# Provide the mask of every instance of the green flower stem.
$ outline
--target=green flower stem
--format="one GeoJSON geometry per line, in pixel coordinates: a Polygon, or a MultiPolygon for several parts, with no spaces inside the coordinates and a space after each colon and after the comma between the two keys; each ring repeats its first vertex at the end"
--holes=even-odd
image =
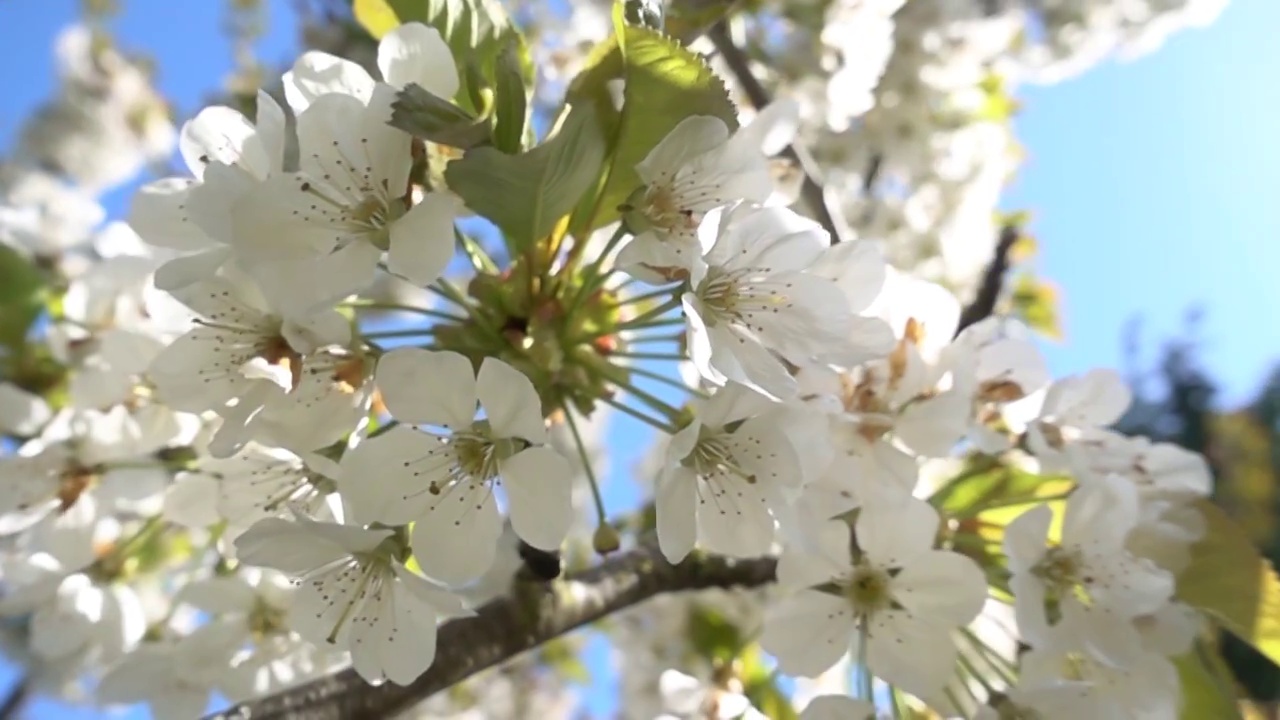
{"type": "Polygon", "coordinates": [[[967,627],[960,630],[962,634],[970,645],[982,656],[986,665],[992,669],[1002,682],[1011,688],[1017,684],[1014,675],[1015,669],[1010,665],[1009,661],[989,646],[971,630],[967,627]]]}
{"type": "Polygon", "coordinates": [[[476,272],[484,274],[497,274],[497,266],[479,243],[472,238],[455,227],[454,230],[456,239],[476,272]]]}
{"type": "Polygon", "coordinates": [[[680,417],[681,413],[680,409],[675,407],[655,396],[643,390],[628,382],[618,382],[617,385],[620,389],[634,396],[651,408],[663,414],[670,420],[674,421],[680,417]]]}
{"type": "Polygon", "coordinates": [[[455,323],[462,323],[466,318],[430,309],[400,304],[359,300],[343,304],[343,306],[350,307],[357,310],[377,310],[409,312],[455,323]]]}
{"type": "Polygon", "coordinates": [[[678,342],[684,337],[684,333],[673,333],[664,335],[654,335],[641,337],[629,338],[626,341],[628,345],[632,345],[665,342],[678,342]]]}
{"type": "Polygon", "coordinates": [[[361,334],[361,340],[370,340],[410,337],[416,337],[433,335],[435,331],[434,328],[417,328],[401,330],[378,331],[361,334]]]}
{"type": "Polygon", "coordinates": [[[587,451],[572,411],[566,408],[563,413],[571,432],[590,486],[599,524],[606,525],[608,520],[604,503],[600,488],[589,458],[587,451]]]}
{"type": "Polygon", "coordinates": [[[504,339],[498,328],[493,326],[486,317],[482,315],[474,304],[468,301],[461,291],[441,278],[436,282],[428,285],[426,289],[465,310],[469,318],[480,328],[484,330],[493,338],[505,343],[504,339]]]}
{"type": "Polygon", "coordinates": [[[649,378],[675,388],[692,394],[701,397],[709,397],[708,393],[698,389],[690,387],[679,380],[656,372],[644,369],[638,366],[615,366],[626,372],[649,378]]]}
{"type": "Polygon", "coordinates": [[[859,698],[874,705],[875,701],[873,689],[873,676],[869,669],[867,661],[868,651],[869,630],[865,617],[862,626],[859,631],[860,635],[858,656],[857,660],[859,676],[859,698]]]}
{"type": "Polygon", "coordinates": [[[962,651],[958,651],[957,656],[962,666],[972,678],[976,680],[980,683],[989,697],[996,690],[971,659],[962,651]]]}
{"type": "Polygon", "coordinates": [[[665,433],[673,435],[677,433],[678,429],[673,425],[651,417],[611,398],[606,397],[601,399],[607,404],[622,412],[643,422],[665,433]]]}
{"type": "Polygon", "coordinates": [[[682,361],[688,359],[687,355],[674,353],[642,352],[630,352],[623,351],[609,353],[609,357],[614,358],[620,358],[640,360],[661,360],[682,361]]]}

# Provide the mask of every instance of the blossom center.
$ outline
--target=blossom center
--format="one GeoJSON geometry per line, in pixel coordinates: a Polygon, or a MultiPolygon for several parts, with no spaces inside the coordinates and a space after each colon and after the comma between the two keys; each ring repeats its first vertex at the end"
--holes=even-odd
{"type": "Polygon", "coordinates": [[[844,585],[845,596],[854,609],[855,613],[861,616],[870,616],[892,607],[893,599],[890,591],[891,577],[887,571],[861,563],[855,569],[844,585]]]}
{"type": "Polygon", "coordinates": [[[93,469],[74,464],[64,470],[60,476],[56,496],[59,501],[59,512],[65,512],[74,506],[82,495],[97,479],[97,474],[93,469]]]}
{"type": "Polygon", "coordinates": [[[1048,549],[1043,558],[1032,568],[1032,573],[1039,578],[1052,590],[1060,594],[1069,591],[1079,583],[1083,563],[1079,553],[1060,547],[1048,549]]]}
{"type": "Polygon", "coordinates": [[[289,632],[290,628],[286,611],[270,604],[261,598],[257,598],[248,617],[248,623],[251,635],[256,639],[260,641],[278,634],[289,632]]]}
{"type": "Polygon", "coordinates": [[[657,185],[648,189],[644,197],[644,205],[642,211],[648,221],[657,227],[667,230],[695,230],[698,224],[694,211],[682,208],[679,198],[672,187],[668,185],[657,185]]]}
{"type": "Polygon", "coordinates": [[[497,475],[497,456],[495,444],[485,435],[478,433],[459,433],[454,436],[452,442],[458,468],[465,475],[476,481],[488,481],[497,475]]]}
{"type": "Polygon", "coordinates": [[[753,276],[760,271],[755,269],[728,271],[718,268],[711,268],[697,289],[697,296],[711,312],[706,322],[712,326],[718,320],[740,323],[754,331],[759,331],[763,328],[757,323],[752,323],[751,318],[769,314],[776,314],[791,307],[792,303],[787,291],[792,287],[790,283],[765,283],[754,281],[753,276]]]}
{"type": "Polygon", "coordinates": [[[700,477],[721,476],[727,474],[736,476],[749,484],[754,484],[758,481],[756,475],[745,470],[738,464],[731,447],[724,434],[708,430],[705,426],[700,431],[699,439],[684,463],[687,467],[691,467],[700,477]]]}

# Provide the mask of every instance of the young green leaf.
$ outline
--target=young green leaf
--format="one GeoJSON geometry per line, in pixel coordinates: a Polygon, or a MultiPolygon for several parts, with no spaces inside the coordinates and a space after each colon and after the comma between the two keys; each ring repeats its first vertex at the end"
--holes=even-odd
{"type": "Polygon", "coordinates": [[[521,73],[520,49],[515,42],[508,42],[497,57],[495,67],[495,80],[496,84],[494,144],[499,150],[511,154],[518,153],[523,149],[528,117],[528,94],[521,73]]]}
{"type": "Polygon", "coordinates": [[[598,191],[577,210],[570,227],[579,237],[618,218],[618,207],[641,184],[634,167],[680,122],[691,115],[709,115],[721,118],[732,130],[737,128],[736,110],[721,79],[714,74],[701,57],[656,30],[617,23],[617,36],[595,48],[584,71],[574,80],[568,92],[570,103],[590,102],[597,110],[597,117],[609,149],[609,171],[598,191]],[[619,83],[621,87],[621,108],[618,104],[619,83]]]}
{"type": "Polygon", "coordinates": [[[486,118],[479,117],[445,99],[436,96],[416,84],[410,84],[399,92],[393,106],[391,125],[422,139],[435,143],[466,149],[492,143],[492,134],[490,124],[486,118]]]}
{"type": "Polygon", "coordinates": [[[1275,662],[1280,663],[1280,580],[1274,568],[1243,531],[1222,509],[1207,500],[1196,504],[1205,521],[1205,535],[1192,547],[1190,564],[1178,577],[1177,598],[1203,611],[1227,629],[1275,662]]]}
{"type": "Polygon", "coordinates": [[[0,346],[13,350],[21,346],[29,329],[44,309],[44,283],[40,271],[32,262],[10,247],[0,244],[0,346]]]}
{"type": "Polygon", "coordinates": [[[559,221],[575,207],[583,193],[598,180],[605,152],[605,146],[591,105],[581,105],[570,109],[554,136],[524,154],[508,155],[493,147],[474,148],[445,168],[445,179],[451,190],[462,197],[471,210],[487,218],[503,229],[513,247],[523,247],[549,234],[559,221]]]}

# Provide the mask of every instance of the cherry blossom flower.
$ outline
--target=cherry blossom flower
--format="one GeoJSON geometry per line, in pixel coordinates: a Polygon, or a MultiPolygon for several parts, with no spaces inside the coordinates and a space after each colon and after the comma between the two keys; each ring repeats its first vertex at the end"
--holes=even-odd
{"type": "Polygon", "coordinates": [[[902,690],[928,698],[940,691],[953,672],[957,650],[949,640],[950,630],[969,623],[982,608],[986,583],[978,566],[959,554],[932,549],[938,525],[938,513],[925,502],[913,500],[896,507],[862,507],[855,524],[856,553],[847,524],[833,520],[815,531],[822,553],[784,554],[779,563],[779,580],[784,586],[806,588],[780,601],[768,611],[761,646],[776,657],[783,671],[813,677],[832,666],[856,640],[871,672],[902,690]],[[829,582],[836,590],[824,589],[829,582]]]}
{"type": "Polygon", "coordinates": [[[236,540],[238,556],[245,563],[278,569],[294,579],[299,588],[295,604],[297,618],[292,627],[311,641],[349,649],[354,667],[364,679],[375,684],[387,679],[406,686],[424,672],[434,660],[436,648],[436,626],[439,619],[467,614],[460,599],[406,568],[399,559],[405,550],[390,530],[370,530],[355,526],[317,522],[298,515],[292,521],[279,518],[262,519],[236,540]]]}
{"type": "Polygon", "coordinates": [[[494,490],[502,487],[515,534],[535,548],[553,551],[560,546],[573,520],[572,471],[567,459],[550,447],[538,396],[530,380],[503,361],[487,357],[476,374],[469,360],[457,353],[403,348],[386,353],[377,366],[376,379],[399,426],[364,441],[343,456],[339,489],[361,521],[400,524],[414,522],[412,543],[417,561],[428,576],[452,585],[477,578],[491,565],[502,529],[494,490]],[[442,431],[420,431],[407,425],[434,426],[442,431]],[[477,404],[484,410],[484,419],[476,420],[477,404]]]}
{"type": "Polygon", "coordinates": [[[768,552],[775,535],[774,511],[784,504],[783,487],[798,485],[803,477],[796,451],[768,413],[775,406],[769,399],[742,385],[729,384],[695,409],[692,422],[672,438],[655,492],[658,540],[663,553],[672,563],[681,561],[695,546],[743,558],[768,552]]]}
{"type": "Polygon", "coordinates": [[[1060,544],[1045,547],[1053,511],[1044,505],[1029,509],[1008,526],[1005,536],[1005,549],[1013,575],[1009,585],[1015,596],[1019,630],[1030,645],[1051,650],[1086,652],[1118,667],[1127,667],[1142,646],[1133,621],[1136,616],[1157,612],[1173,594],[1173,576],[1150,561],[1127,553],[1124,543],[1139,519],[1136,488],[1122,478],[1112,477],[1100,482],[1080,484],[1067,503],[1060,544]]]}

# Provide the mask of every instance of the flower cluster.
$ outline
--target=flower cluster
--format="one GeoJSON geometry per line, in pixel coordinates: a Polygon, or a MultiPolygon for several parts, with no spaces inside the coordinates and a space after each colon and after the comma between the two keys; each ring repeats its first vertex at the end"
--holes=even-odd
{"type": "MultiPolygon", "coordinates": [[[[13,541],[0,558],[0,613],[18,629],[4,638],[40,690],[112,704],[147,702],[156,718],[198,718],[214,695],[247,702],[348,664],[369,684],[411,685],[438,662],[437,629],[507,591],[524,553],[580,565],[637,537],[673,565],[713,556],[753,562],[776,558],[776,582],[765,590],[714,590],[633,610],[608,630],[626,656],[627,718],[772,718],[779,674],[818,680],[794,698],[805,720],[873,717],[888,687],[894,702],[979,718],[1176,717],[1181,701],[1177,659],[1193,647],[1204,620],[1174,592],[1203,528],[1195,503],[1211,493],[1211,474],[1200,456],[1109,430],[1131,402],[1123,380],[1105,370],[1053,381],[1026,327],[1009,316],[964,322],[956,296],[926,275],[962,286],[972,272],[930,272],[863,233],[855,240],[790,208],[796,192],[771,156],[813,132],[804,102],[774,102],[742,125],[723,85],[686,47],[642,25],[624,28],[703,82],[649,90],[700,93],[688,115],[643,118],[624,84],[574,83],[556,128],[537,145],[525,123],[526,88],[505,85],[520,69],[484,88],[438,28],[410,21],[384,33],[375,55],[376,72],[322,51],[305,52],[281,79],[282,101],[259,91],[251,118],[227,106],[208,107],[182,126],[176,142],[189,174],[146,183],[133,198],[129,219],[91,235],[102,214],[92,201],[38,174],[6,183],[1,239],[39,286],[58,287],[42,335],[0,319],[0,429],[15,451],[0,458],[0,531],[13,541]],[[640,507],[607,507],[592,432],[609,412],[655,427],[664,436],[639,474],[652,487],[640,507]],[[386,300],[388,285],[423,302],[386,300]],[[995,477],[1002,490],[970,490],[995,477]],[[839,682],[855,664],[860,682],[839,682]]],[[[939,199],[975,181],[962,157],[952,185],[935,179],[937,141],[970,143],[974,128],[925,111],[973,79],[912,74],[965,44],[917,31],[915,43],[893,35],[936,21],[937,2],[893,0],[836,8],[822,45],[842,58],[827,87],[824,137],[850,132],[849,117],[863,115],[856,155],[939,199]],[[845,24],[880,40],[875,58],[855,66],[845,24]]],[[[485,716],[568,713],[563,683],[538,671],[552,653],[491,674],[474,702],[485,716]]],[[[464,711],[453,696],[422,707],[425,718],[464,711]]],[[[145,145],[158,120],[145,112],[130,138],[145,145]]],[[[914,199],[878,199],[908,215],[914,199]]],[[[1001,51],[976,51],[965,68],[1001,51]]]]}

